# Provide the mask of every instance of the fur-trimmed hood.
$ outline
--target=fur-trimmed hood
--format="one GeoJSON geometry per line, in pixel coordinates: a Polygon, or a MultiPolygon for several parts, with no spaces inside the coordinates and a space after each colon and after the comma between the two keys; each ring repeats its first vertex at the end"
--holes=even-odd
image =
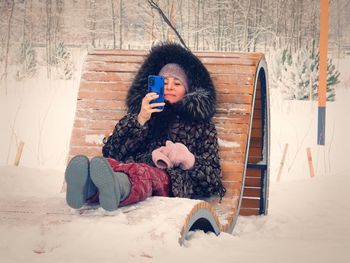
{"type": "Polygon", "coordinates": [[[182,100],[174,105],[174,109],[178,115],[185,119],[196,122],[201,121],[207,121],[211,119],[215,113],[216,103],[216,94],[214,86],[210,76],[207,70],[199,59],[193,54],[190,51],[175,43],[164,43],[153,47],[136,75],[128,92],[127,101],[128,112],[136,114],[140,111],[141,102],[143,98],[147,93],[148,77],[150,75],[157,75],[163,66],[169,63],[175,63],[180,65],[187,75],[189,88],[188,91],[182,100]]]}

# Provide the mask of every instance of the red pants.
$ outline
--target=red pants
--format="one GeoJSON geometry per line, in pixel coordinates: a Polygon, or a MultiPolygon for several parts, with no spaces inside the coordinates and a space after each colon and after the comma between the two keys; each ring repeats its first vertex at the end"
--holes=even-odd
{"type": "Polygon", "coordinates": [[[122,172],[128,175],[131,185],[131,189],[129,195],[126,199],[121,202],[119,206],[124,206],[144,200],[148,197],[152,196],[169,196],[170,181],[169,177],[166,172],[157,168],[148,165],[143,163],[129,163],[125,164],[111,158],[107,158],[108,161],[111,167],[114,172],[122,172]]]}

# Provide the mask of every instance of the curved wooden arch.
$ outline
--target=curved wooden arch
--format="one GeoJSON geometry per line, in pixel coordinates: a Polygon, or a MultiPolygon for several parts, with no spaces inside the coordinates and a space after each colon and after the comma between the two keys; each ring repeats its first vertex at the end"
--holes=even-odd
{"type": "MultiPolygon", "coordinates": [[[[232,232],[237,219],[238,215],[258,215],[267,213],[269,168],[270,136],[269,98],[266,61],[263,54],[258,53],[196,52],[196,54],[206,67],[210,73],[217,89],[218,101],[217,114],[213,117],[218,133],[222,169],[223,173],[223,183],[228,191],[220,203],[218,199],[203,200],[194,205],[184,216],[184,223],[180,231],[179,243],[183,242],[187,232],[193,229],[201,229],[218,233],[223,232],[232,232]]],[[[126,108],[124,103],[128,88],[148,51],[112,50],[92,50],[88,54],[84,63],[77,102],[76,114],[70,144],[69,159],[78,154],[84,154],[90,157],[101,155],[102,139],[112,131],[117,121],[124,116],[126,108]]]]}

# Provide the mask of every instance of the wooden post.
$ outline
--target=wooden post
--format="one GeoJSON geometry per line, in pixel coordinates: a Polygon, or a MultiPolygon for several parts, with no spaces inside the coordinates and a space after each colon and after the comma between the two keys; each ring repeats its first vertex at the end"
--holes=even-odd
{"type": "Polygon", "coordinates": [[[280,164],[279,172],[278,173],[277,178],[277,182],[281,181],[280,180],[280,176],[281,178],[282,171],[284,164],[285,160],[288,147],[288,144],[285,144],[285,145],[282,158],[280,164]]]}
{"type": "Polygon", "coordinates": [[[309,165],[310,177],[313,178],[315,176],[313,164],[311,150],[312,149],[308,148],[305,150],[307,151],[308,165],[309,165]]]}
{"type": "Polygon", "coordinates": [[[328,32],[329,10],[329,4],[328,0],[320,0],[320,57],[319,76],[318,99],[318,124],[317,141],[318,145],[325,145],[325,135],[326,103],[327,81],[327,64],[328,42],[328,32]]]}
{"type": "Polygon", "coordinates": [[[18,147],[17,151],[14,165],[17,166],[18,166],[20,161],[24,145],[24,142],[21,141],[18,147]]]}

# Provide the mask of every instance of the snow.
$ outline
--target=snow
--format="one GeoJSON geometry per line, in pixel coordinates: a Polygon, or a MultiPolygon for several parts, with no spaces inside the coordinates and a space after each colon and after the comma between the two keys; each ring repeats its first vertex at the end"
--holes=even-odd
{"type": "Polygon", "coordinates": [[[288,145],[287,157],[284,164],[283,171],[282,180],[295,180],[302,179],[309,176],[306,152],[307,147],[311,149],[315,173],[319,175],[327,175],[344,174],[350,170],[346,165],[348,161],[348,149],[350,149],[350,142],[347,138],[350,131],[350,123],[348,119],[350,91],[349,88],[338,88],[336,102],[328,102],[326,108],[326,140],[324,146],[317,145],[317,121],[318,107],[317,102],[301,101],[280,101],[276,100],[271,102],[271,117],[272,121],[271,136],[271,160],[272,177],[277,176],[277,171],[279,168],[284,148],[287,143],[288,145]]]}
{"type": "Polygon", "coordinates": [[[86,135],[85,137],[85,141],[91,144],[101,145],[101,141],[102,142],[104,137],[105,137],[104,135],[98,136],[100,135],[86,135]]]}
{"type": "Polygon", "coordinates": [[[229,141],[219,138],[218,137],[218,142],[219,146],[226,147],[236,147],[234,148],[240,147],[240,144],[234,141],[229,141]]]}
{"type": "MultiPolygon", "coordinates": [[[[289,182],[271,183],[269,215],[264,217],[239,217],[236,227],[233,234],[221,233],[218,237],[211,233],[207,234],[201,231],[191,232],[182,248],[177,241],[179,227],[182,223],[183,218],[174,217],[173,225],[165,224],[163,215],[181,213],[186,210],[186,204],[181,199],[176,206],[177,212],[170,211],[173,199],[158,198],[156,210],[152,205],[152,198],[145,201],[143,206],[152,208],[147,212],[154,210],[154,214],[146,215],[137,211],[137,205],[107,213],[100,208],[91,212],[80,215],[71,208],[71,213],[77,215],[71,222],[60,224],[46,220],[40,224],[20,224],[12,225],[2,221],[0,225],[0,248],[1,262],[84,262],[96,260],[100,262],[194,262],[230,262],[234,261],[241,262],[347,262],[350,245],[350,208],[348,186],[350,182],[350,176],[345,175],[322,176],[289,182]]],[[[49,200],[54,197],[64,199],[64,194],[60,192],[63,176],[63,172],[16,167],[1,166],[0,170],[1,200],[17,196],[24,198],[30,196],[49,200]]]]}

